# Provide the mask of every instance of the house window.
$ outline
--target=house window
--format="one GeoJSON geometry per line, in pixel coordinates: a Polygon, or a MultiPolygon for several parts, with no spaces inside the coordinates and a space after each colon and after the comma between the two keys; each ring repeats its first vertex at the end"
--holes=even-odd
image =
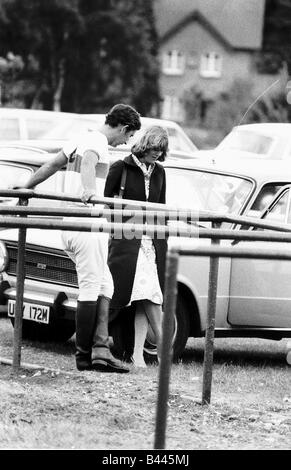
{"type": "Polygon", "coordinates": [[[179,121],[183,120],[183,109],[180,100],[177,96],[166,95],[164,98],[162,112],[162,118],[172,120],[179,121]]]}
{"type": "Polygon", "coordinates": [[[200,69],[200,75],[203,77],[219,77],[221,76],[222,68],[222,58],[219,54],[212,52],[208,52],[210,53],[206,53],[201,56],[200,69]]]}
{"type": "Polygon", "coordinates": [[[172,51],[165,52],[163,55],[163,73],[167,74],[168,75],[181,75],[184,73],[185,65],[185,56],[180,51],[174,50],[170,50],[172,51]]]}

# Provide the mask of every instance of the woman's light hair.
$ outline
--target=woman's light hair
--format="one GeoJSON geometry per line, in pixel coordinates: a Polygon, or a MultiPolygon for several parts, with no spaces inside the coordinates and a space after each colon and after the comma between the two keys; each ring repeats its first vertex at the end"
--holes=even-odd
{"type": "Polygon", "coordinates": [[[162,152],[161,156],[157,159],[160,161],[164,161],[168,151],[169,142],[169,138],[167,130],[161,126],[152,126],[147,128],[139,140],[132,146],[131,151],[137,158],[141,158],[148,152],[153,149],[157,150],[162,152]]]}

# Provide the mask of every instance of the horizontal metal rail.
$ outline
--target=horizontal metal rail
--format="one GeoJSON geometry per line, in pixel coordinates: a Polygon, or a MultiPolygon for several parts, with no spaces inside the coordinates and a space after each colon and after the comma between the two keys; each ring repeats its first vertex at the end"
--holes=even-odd
{"type": "MultiPolygon", "coordinates": [[[[121,223],[96,221],[89,222],[71,221],[56,219],[32,217],[34,218],[18,217],[0,216],[0,227],[15,228],[19,228],[24,227],[34,229],[41,228],[49,230],[64,230],[86,232],[98,232],[98,231],[115,235],[119,234],[130,235],[132,238],[146,234],[153,237],[163,238],[168,237],[185,237],[199,239],[199,238],[216,239],[225,239],[237,241],[253,241],[282,242],[291,243],[291,233],[283,233],[243,230],[219,229],[212,229],[196,228],[190,225],[185,227],[161,225],[139,224],[132,222],[121,223]]],[[[177,249],[185,251],[183,247],[177,244],[177,249]]]]}
{"type": "Polygon", "coordinates": [[[162,220],[167,219],[182,220],[189,221],[194,220],[195,222],[196,212],[192,214],[187,211],[181,211],[178,213],[171,210],[169,211],[139,210],[129,209],[97,208],[97,206],[80,208],[51,208],[46,206],[28,207],[10,206],[6,207],[0,206],[0,215],[12,215],[10,214],[20,215],[26,214],[27,215],[53,216],[72,217],[109,217],[116,216],[124,218],[142,218],[162,220]]]}
{"type": "Polygon", "coordinates": [[[260,259],[270,259],[287,260],[291,260],[291,250],[281,249],[283,250],[270,248],[266,249],[262,249],[255,247],[251,248],[229,247],[216,247],[212,246],[206,247],[197,246],[197,247],[191,249],[187,249],[179,248],[178,250],[180,255],[187,256],[213,256],[237,258],[260,259]]]}
{"type": "MultiPolygon", "coordinates": [[[[160,210],[164,211],[166,209],[176,211],[177,207],[167,205],[160,203],[155,203],[143,201],[139,201],[128,199],[115,198],[107,197],[90,198],[90,204],[99,204],[111,206],[113,203],[114,208],[118,208],[125,207],[139,209],[160,210]]],[[[82,203],[79,196],[71,195],[62,193],[52,192],[42,192],[34,190],[0,190],[0,197],[17,198],[24,198],[29,199],[34,198],[51,200],[55,200],[74,203],[82,203]]],[[[192,211],[190,208],[189,210],[191,213],[192,211]]],[[[192,212],[198,212],[197,210],[192,212]]]]}
{"type": "MultiPolygon", "coordinates": [[[[276,231],[290,232],[291,228],[289,224],[283,224],[271,223],[258,218],[221,214],[214,212],[188,208],[183,208],[175,207],[164,204],[152,203],[125,199],[102,197],[90,199],[90,204],[101,204],[107,206],[99,208],[93,205],[91,208],[81,206],[80,198],[73,196],[64,195],[63,193],[46,193],[30,190],[0,190],[0,197],[19,198],[29,199],[31,198],[46,199],[70,202],[79,203],[81,207],[75,208],[66,207],[62,208],[53,208],[43,207],[33,208],[27,207],[27,213],[24,207],[0,207],[0,213],[5,214],[31,214],[40,215],[41,210],[43,215],[49,214],[57,216],[97,217],[110,216],[116,211],[120,210],[123,217],[138,217],[143,215],[145,210],[148,217],[162,217],[184,221],[193,221],[194,223],[206,221],[210,222],[234,224],[257,228],[263,228],[276,231]]],[[[119,216],[119,211],[115,213],[119,216]]]]}

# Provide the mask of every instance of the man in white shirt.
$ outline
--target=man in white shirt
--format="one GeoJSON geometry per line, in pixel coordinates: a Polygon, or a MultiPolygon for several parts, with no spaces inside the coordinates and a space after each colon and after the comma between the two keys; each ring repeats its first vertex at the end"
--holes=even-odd
{"type": "MultiPolygon", "coordinates": [[[[111,354],[109,347],[108,327],[109,303],[113,293],[113,281],[107,264],[108,246],[108,235],[98,232],[77,232],[62,231],[62,237],[66,251],[75,262],[78,279],[79,293],[76,314],[76,365],[78,370],[95,370],[113,372],[128,372],[129,368],[111,354]]],[[[114,147],[127,142],[141,126],[139,115],[135,109],[128,105],[117,104],[108,112],[104,125],[97,131],[93,131],[85,135],[77,142],[68,142],[53,160],[43,165],[29,180],[24,188],[33,188],[66,165],[65,192],[78,195],[83,203],[87,203],[93,196],[103,196],[105,182],[109,167],[109,157],[108,144],[114,147]]]]}

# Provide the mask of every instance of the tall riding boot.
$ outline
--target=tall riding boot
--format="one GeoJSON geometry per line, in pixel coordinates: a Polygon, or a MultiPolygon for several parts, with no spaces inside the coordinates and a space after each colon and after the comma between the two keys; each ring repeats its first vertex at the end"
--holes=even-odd
{"type": "Polygon", "coordinates": [[[110,299],[103,296],[99,296],[97,303],[97,321],[93,340],[92,355],[92,368],[96,370],[107,372],[113,372],[122,373],[129,372],[130,369],[124,365],[121,361],[115,358],[112,354],[109,347],[108,323],[109,309],[109,305],[110,299]]]}
{"type": "Polygon", "coordinates": [[[91,357],[93,338],[95,328],[96,320],[96,311],[97,301],[77,301],[76,322],[76,365],[78,370],[90,370],[92,367],[91,361],[91,357]]]}

